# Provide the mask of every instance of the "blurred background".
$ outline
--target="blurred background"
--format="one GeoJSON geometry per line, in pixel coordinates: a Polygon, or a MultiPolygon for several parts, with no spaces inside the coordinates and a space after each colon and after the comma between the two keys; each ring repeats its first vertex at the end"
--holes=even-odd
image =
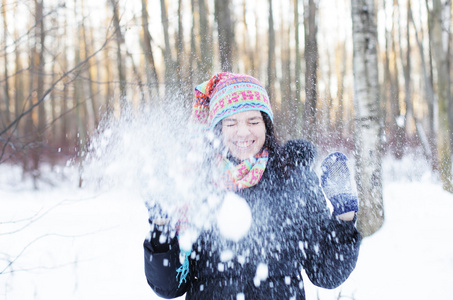
{"type": "MultiPolygon", "coordinates": [[[[353,150],[355,121],[354,105],[352,9],[350,1],[294,0],[283,1],[271,0],[162,0],[106,1],[2,0],[0,34],[0,147],[0,163],[21,164],[24,172],[38,178],[42,163],[60,164],[83,150],[102,118],[118,117],[125,108],[140,110],[144,106],[157,107],[173,101],[190,114],[193,87],[220,71],[230,71],[250,74],[258,78],[267,88],[272,99],[281,140],[304,137],[321,147],[334,144],[353,150]]],[[[451,45],[451,2],[438,0],[367,1],[375,5],[372,11],[376,17],[379,93],[376,97],[382,129],[383,151],[401,159],[409,151],[419,151],[438,169],[439,158],[436,149],[438,133],[444,127],[451,133],[450,49],[451,45]]]]}

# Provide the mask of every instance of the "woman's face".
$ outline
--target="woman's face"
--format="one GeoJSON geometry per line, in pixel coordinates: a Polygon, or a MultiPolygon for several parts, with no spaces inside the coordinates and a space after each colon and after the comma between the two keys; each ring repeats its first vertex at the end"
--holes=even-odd
{"type": "Polygon", "coordinates": [[[256,111],[248,111],[237,113],[222,120],[222,133],[223,143],[234,157],[240,160],[244,160],[257,154],[262,148],[265,142],[266,136],[266,130],[264,121],[260,111],[254,110],[256,111]]]}

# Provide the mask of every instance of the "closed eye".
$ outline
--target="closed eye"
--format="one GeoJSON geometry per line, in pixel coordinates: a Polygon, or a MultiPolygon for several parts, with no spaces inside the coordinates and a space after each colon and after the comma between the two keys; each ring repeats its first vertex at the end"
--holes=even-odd
{"type": "Polygon", "coordinates": [[[262,122],[258,120],[256,121],[249,122],[249,125],[258,125],[262,122]]]}

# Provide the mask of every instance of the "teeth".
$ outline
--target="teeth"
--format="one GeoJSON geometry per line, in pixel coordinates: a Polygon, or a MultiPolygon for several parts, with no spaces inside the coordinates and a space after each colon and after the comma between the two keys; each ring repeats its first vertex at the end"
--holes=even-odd
{"type": "Polygon", "coordinates": [[[247,141],[243,142],[236,142],[236,146],[241,148],[245,148],[249,146],[254,142],[252,141],[247,141]]]}

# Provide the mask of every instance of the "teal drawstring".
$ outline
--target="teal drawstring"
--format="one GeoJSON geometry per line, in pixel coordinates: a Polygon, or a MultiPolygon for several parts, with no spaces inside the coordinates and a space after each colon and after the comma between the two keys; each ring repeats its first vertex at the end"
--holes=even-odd
{"type": "Polygon", "coordinates": [[[182,283],[187,281],[187,279],[186,278],[189,272],[189,256],[191,253],[191,251],[181,250],[182,254],[185,256],[183,264],[177,269],[177,273],[176,278],[177,280],[179,275],[180,276],[178,288],[179,288],[182,283]]]}

